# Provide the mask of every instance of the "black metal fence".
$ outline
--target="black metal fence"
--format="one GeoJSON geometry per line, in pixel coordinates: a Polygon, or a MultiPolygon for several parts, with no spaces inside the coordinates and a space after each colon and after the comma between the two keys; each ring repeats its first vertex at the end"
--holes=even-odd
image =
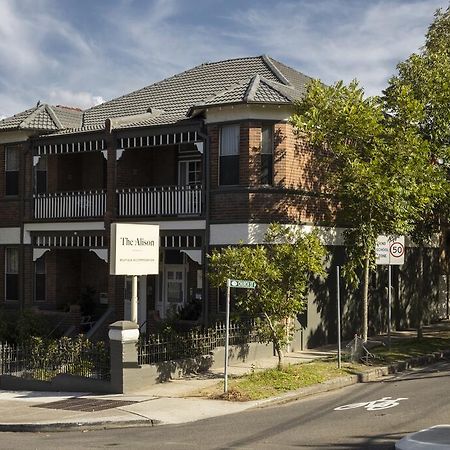
{"type": "Polygon", "coordinates": [[[104,342],[93,343],[80,336],[74,339],[64,338],[57,340],[43,340],[39,338],[33,338],[22,344],[16,344],[0,343],[0,375],[12,375],[29,379],[43,380],[47,381],[59,374],[70,374],[98,380],[109,380],[110,373],[109,349],[104,342]]]}
{"type": "MultiPolygon", "coordinates": [[[[138,345],[138,360],[139,364],[151,364],[173,360],[196,357],[203,355],[207,355],[216,348],[225,345],[225,340],[226,330],[225,323],[217,322],[214,327],[206,329],[202,331],[193,331],[181,333],[170,332],[170,333],[152,334],[148,336],[141,336],[138,345]]],[[[253,342],[258,342],[257,334],[255,330],[255,325],[253,321],[231,323],[229,333],[229,345],[244,345],[253,342]]]]}

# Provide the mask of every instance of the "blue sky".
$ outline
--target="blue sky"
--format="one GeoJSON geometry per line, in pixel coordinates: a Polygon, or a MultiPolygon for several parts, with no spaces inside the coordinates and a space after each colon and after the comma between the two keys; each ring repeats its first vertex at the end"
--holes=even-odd
{"type": "Polygon", "coordinates": [[[8,116],[32,106],[38,101],[84,108],[129,92],[204,62],[244,56],[267,54],[309,75],[330,83],[342,79],[347,82],[354,78],[359,79],[368,94],[378,94],[395,71],[396,64],[418,49],[424,43],[424,35],[436,9],[448,7],[449,0],[89,0],[0,0],[0,117],[8,116]]]}

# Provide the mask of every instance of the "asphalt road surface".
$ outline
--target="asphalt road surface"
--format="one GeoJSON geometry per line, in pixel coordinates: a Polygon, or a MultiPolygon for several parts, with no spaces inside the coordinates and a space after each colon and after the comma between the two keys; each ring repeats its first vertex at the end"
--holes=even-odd
{"type": "Polygon", "coordinates": [[[184,425],[100,431],[49,433],[0,433],[0,449],[83,449],[116,448],[193,449],[221,449],[236,448],[259,449],[393,449],[395,442],[406,434],[437,424],[450,424],[450,363],[446,362],[387,378],[382,381],[355,385],[336,391],[308,398],[280,406],[275,406],[197,422],[184,425]]]}

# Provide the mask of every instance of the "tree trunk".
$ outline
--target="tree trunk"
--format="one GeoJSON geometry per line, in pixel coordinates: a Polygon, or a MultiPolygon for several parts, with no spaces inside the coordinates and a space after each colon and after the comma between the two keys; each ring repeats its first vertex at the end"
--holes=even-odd
{"type": "Polygon", "coordinates": [[[363,317],[362,336],[363,342],[366,342],[368,337],[368,293],[369,281],[370,259],[370,254],[368,249],[365,259],[364,268],[363,291],[363,317]]]}
{"type": "Polygon", "coordinates": [[[280,369],[282,368],[283,362],[283,352],[280,344],[278,341],[274,341],[274,345],[276,353],[278,357],[278,361],[277,368],[280,369]]]}

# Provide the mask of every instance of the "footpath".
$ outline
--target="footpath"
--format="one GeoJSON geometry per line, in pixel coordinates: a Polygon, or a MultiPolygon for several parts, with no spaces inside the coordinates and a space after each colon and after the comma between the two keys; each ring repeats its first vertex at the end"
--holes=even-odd
{"type": "MultiPolygon", "coordinates": [[[[219,382],[224,375],[218,371],[196,375],[190,378],[158,384],[141,392],[131,395],[122,394],[108,395],[100,395],[72,392],[0,391],[0,431],[53,431],[133,427],[183,423],[240,412],[249,409],[282,402],[286,402],[306,396],[339,388],[362,381],[374,380],[388,373],[387,368],[375,368],[362,377],[355,375],[347,376],[264,400],[244,402],[234,402],[208,399],[198,396],[198,392],[219,382]]],[[[285,357],[286,364],[296,364],[336,355],[336,347],[328,346],[317,349],[292,353],[285,357]]],[[[228,374],[238,376],[254,370],[275,367],[278,359],[274,357],[249,363],[240,363],[232,365],[228,374]]],[[[425,327],[424,336],[437,336],[441,330],[450,331],[450,321],[445,321],[425,327]]],[[[393,339],[409,338],[415,335],[414,330],[392,333],[393,339]]],[[[432,362],[432,358],[416,362],[421,364],[432,362]]],[[[397,370],[405,369],[405,364],[401,364],[397,370]]]]}

